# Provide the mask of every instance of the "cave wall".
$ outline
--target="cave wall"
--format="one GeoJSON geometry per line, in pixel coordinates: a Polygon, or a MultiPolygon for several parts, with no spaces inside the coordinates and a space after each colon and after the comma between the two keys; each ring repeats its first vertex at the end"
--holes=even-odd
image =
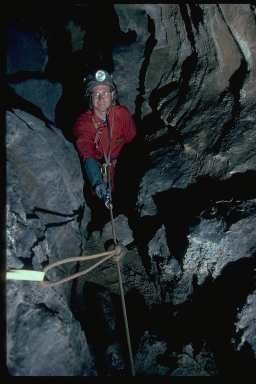
{"type": "MultiPolygon", "coordinates": [[[[203,376],[253,370],[256,352],[255,335],[255,223],[256,219],[255,160],[255,6],[247,4],[114,4],[123,40],[119,37],[113,44],[113,74],[119,90],[119,100],[128,107],[135,116],[141,141],[139,151],[130,153],[140,164],[128,172],[133,188],[132,218],[128,218],[136,246],[123,271],[132,330],[137,324],[135,348],[136,371],[142,375],[203,376]],[[135,301],[139,311],[133,315],[135,301]]],[[[57,122],[72,122],[74,106],[62,98],[69,83],[76,83],[75,100],[81,92],[79,81],[88,56],[84,54],[82,40],[86,35],[86,26],[67,20],[64,35],[74,43],[61,51],[61,58],[68,57],[66,72],[55,70],[61,62],[52,52],[42,31],[21,33],[12,27],[11,36],[23,40],[23,49],[33,47],[33,55],[18,55],[22,60],[16,61],[18,44],[9,44],[7,74],[9,85],[15,92],[15,106],[7,114],[7,267],[40,269],[47,263],[80,253],[88,247],[85,236],[90,213],[83,196],[83,180],[79,160],[72,143],[63,136],[63,126],[57,122]]],[[[8,366],[12,375],[95,375],[97,371],[84,331],[70,309],[72,284],[44,291],[30,283],[8,282],[8,366]],[[31,359],[31,354],[42,363],[37,368],[31,359]],[[29,339],[27,350],[22,351],[23,339],[29,339]],[[50,341],[54,336],[60,343],[52,345],[50,341]],[[45,346],[41,338],[46,331],[45,346]]],[[[109,363],[115,375],[123,369],[121,354],[113,339],[109,346],[119,363],[109,363]]],[[[66,269],[51,277],[57,278],[73,269],[66,269]]]]}
{"type": "MultiPolygon", "coordinates": [[[[84,235],[91,214],[84,202],[83,189],[83,179],[79,160],[74,148],[54,126],[50,127],[39,119],[23,111],[15,109],[6,113],[7,133],[6,137],[7,153],[7,203],[6,207],[7,219],[6,237],[7,247],[6,269],[27,269],[39,271],[46,265],[63,258],[79,255],[83,247],[84,235]]],[[[85,336],[70,309],[71,285],[67,284],[61,289],[44,288],[38,283],[9,280],[7,284],[7,362],[10,376],[45,376],[95,375],[95,370],[85,336]]],[[[61,269],[55,269],[50,276],[53,280],[63,277],[75,270],[74,264],[61,269]]]]}
{"type": "MultiPolygon", "coordinates": [[[[148,39],[145,45],[143,63],[140,68],[140,85],[137,89],[137,109],[149,153],[149,163],[139,185],[137,204],[138,219],[136,231],[141,235],[148,230],[144,237],[148,245],[146,250],[148,257],[145,262],[149,271],[160,278],[159,284],[164,288],[167,280],[171,285],[167,285],[171,303],[177,305],[198,299],[204,309],[193,309],[198,312],[194,320],[198,329],[205,311],[209,311],[216,324],[208,317],[210,331],[202,325],[204,336],[218,327],[220,316],[225,333],[219,332],[215,342],[210,342],[211,347],[228,351],[240,349],[241,345],[255,356],[255,339],[245,337],[245,327],[240,334],[237,325],[249,302],[253,312],[255,292],[254,276],[255,256],[254,224],[255,218],[255,151],[254,147],[255,117],[255,100],[252,96],[255,78],[255,41],[255,8],[251,5],[208,4],[204,5],[139,5],[128,5],[125,13],[122,6],[116,6],[124,29],[130,28],[133,11],[137,8],[141,18],[138,34],[143,20],[148,19],[148,39]],[[207,305],[206,290],[223,296],[207,305]],[[159,239],[160,233],[164,233],[164,241],[159,239]],[[239,280],[239,289],[235,286],[239,280]],[[226,316],[219,315],[223,311],[226,316]]],[[[131,68],[135,62],[130,60],[128,64],[131,68]]],[[[256,332],[250,328],[246,335],[256,332]]]]}

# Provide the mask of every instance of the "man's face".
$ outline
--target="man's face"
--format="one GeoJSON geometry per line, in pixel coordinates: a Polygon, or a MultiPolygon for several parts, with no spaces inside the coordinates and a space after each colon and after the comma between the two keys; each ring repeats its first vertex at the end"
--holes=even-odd
{"type": "Polygon", "coordinates": [[[98,85],[93,88],[92,95],[92,101],[93,109],[101,113],[105,113],[108,110],[112,103],[112,97],[113,95],[109,86],[107,85],[98,85]]]}

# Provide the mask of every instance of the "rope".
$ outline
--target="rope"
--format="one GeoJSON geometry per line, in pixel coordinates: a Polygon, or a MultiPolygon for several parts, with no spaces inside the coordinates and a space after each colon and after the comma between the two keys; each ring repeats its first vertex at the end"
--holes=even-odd
{"type": "Polygon", "coordinates": [[[101,260],[85,270],[71,275],[55,282],[47,282],[43,281],[42,284],[45,287],[51,287],[59,285],[76,278],[86,274],[97,267],[99,265],[106,261],[115,255],[117,253],[114,251],[108,251],[110,252],[106,252],[94,255],[88,256],[71,257],[64,260],[58,261],[47,266],[43,271],[45,273],[51,269],[57,266],[71,262],[78,261],[90,260],[105,256],[108,256],[101,260]]]}
{"type": "Polygon", "coordinates": [[[114,221],[113,212],[113,208],[111,203],[110,209],[110,213],[111,221],[112,229],[113,239],[116,246],[118,244],[117,239],[115,228],[114,221]]]}
{"type": "MultiPolygon", "coordinates": [[[[120,292],[126,335],[128,347],[129,357],[131,368],[132,376],[135,376],[135,370],[133,358],[129,328],[126,309],[125,298],[123,287],[121,271],[119,262],[121,258],[122,250],[118,244],[115,227],[112,202],[111,202],[110,207],[110,214],[112,229],[113,238],[115,246],[116,246],[114,250],[94,255],[88,256],[71,257],[64,260],[58,261],[48,266],[43,270],[45,273],[51,269],[57,266],[71,262],[77,261],[90,260],[105,256],[105,258],[97,262],[97,263],[83,271],[78,272],[73,274],[58,281],[52,282],[42,282],[41,284],[45,287],[51,287],[59,285],[71,280],[79,277],[88,273],[95,268],[115,255],[114,259],[116,262],[120,292]]],[[[107,124],[109,135],[109,150],[107,156],[102,146],[103,151],[107,169],[107,181],[109,189],[111,194],[112,189],[111,180],[111,164],[110,160],[112,132],[109,122],[107,118],[107,124]]],[[[112,195],[110,200],[112,201],[112,195]]]]}
{"type": "MultiPolygon", "coordinates": [[[[125,297],[123,287],[122,278],[119,261],[120,261],[120,256],[115,258],[117,268],[121,300],[126,334],[128,349],[132,376],[135,376],[135,370],[132,350],[131,343],[129,328],[126,309],[125,297]]],[[[111,223],[112,229],[113,238],[115,246],[118,244],[115,227],[113,212],[112,198],[111,191],[112,193],[111,172],[111,166],[110,159],[111,151],[111,147],[112,131],[107,117],[107,123],[109,134],[110,139],[109,152],[107,157],[103,149],[104,156],[107,166],[107,182],[111,197],[110,212],[111,223]]]]}
{"type": "Polygon", "coordinates": [[[135,376],[135,369],[134,365],[133,356],[132,350],[130,337],[129,328],[126,310],[123,287],[122,282],[122,277],[120,269],[119,261],[117,259],[116,263],[118,272],[119,284],[121,297],[122,307],[124,319],[126,335],[128,347],[130,363],[131,367],[132,376],[135,376]]]}

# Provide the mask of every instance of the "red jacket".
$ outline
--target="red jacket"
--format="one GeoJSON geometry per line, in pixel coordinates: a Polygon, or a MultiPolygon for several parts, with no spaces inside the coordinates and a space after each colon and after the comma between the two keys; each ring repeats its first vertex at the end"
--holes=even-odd
{"type": "MultiPolygon", "coordinates": [[[[108,129],[92,111],[88,111],[81,114],[76,121],[73,130],[76,146],[79,153],[83,160],[92,157],[97,160],[104,160],[104,152],[108,155],[110,142],[108,129]]],[[[124,145],[132,141],[136,134],[136,129],[134,121],[130,113],[126,107],[119,105],[111,107],[108,116],[108,120],[112,131],[111,150],[110,149],[111,159],[116,159],[119,155],[124,145]]]]}

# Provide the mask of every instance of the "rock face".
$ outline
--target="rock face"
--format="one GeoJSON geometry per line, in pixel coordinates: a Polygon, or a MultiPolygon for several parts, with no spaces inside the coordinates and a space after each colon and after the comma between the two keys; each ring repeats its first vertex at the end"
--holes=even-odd
{"type": "Polygon", "coordinates": [[[39,107],[46,118],[55,123],[55,109],[58,102],[62,94],[62,88],[60,84],[54,82],[54,84],[47,80],[35,79],[21,81],[17,84],[13,84],[12,87],[19,96],[25,99],[39,107]]]}
{"type": "MultiPolygon", "coordinates": [[[[255,358],[255,327],[245,329],[245,318],[250,317],[253,310],[255,251],[255,210],[256,152],[254,148],[255,132],[255,100],[252,96],[255,77],[255,23],[255,7],[248,5],[168,5],[141,4],[127,6],[119,5],[115,6],[123,31],[133,27],[137,34],[137,40],[127,48],[123,55],[118,52],[115,58],[118,72],[125,61],[127,73],[140,66],[138,79],[129,78],[137,92],[134,110],[141,125],[147,147],[148,162],[138,187],[137,206],[137,223],[134,233],[135,238],[148,231],[144,236],[147,246],[143,245],[138,249],[144,256],[144,265],[156,277],[165,297],[176,307],[179,319],[192,315],[183,311],[189,301],[197,303],[198,295],[202,295],[202,308],[192,319],[201,325],[200,317],[208,310],[206,295],[217,312],[226,310],[228,320],[223,321],[225,332],[221,332],[214,343],[207,335],[211,331],[204,325],[202,340],[206,338],[209,347],[218,351],[220,362],[219,371],[235,372],[245,363],[252,371],[255,358]],[[222,347],[232,359],[236,359],[237,344],[251,351],[247,364],[244,352],[239,355],[237,368],[225,365],[222,347]],[[213,299],[212,295],[226,291],[231,292],[222,296],[222,300],[213,299]],[[144,43],[144,58],[138,56],[144,43]],[[235,281],[242,283],[237,290],[235,281]],[[149,26],[145,32],[146,19],[149,26]],[[239,335],[238,328],[243,335],[239,335]]],[[[127,80],[126,92],[122,89],[122,94],[130,94],[127,80]]],[[[129,96],[123,96],[123,102],[129,104],[129,96]]],[[[192,339],[197,325],[190,328],[192,339]]],[[[217,319],[217,313],[211,312],[213,318],[217,319]]],[[[217,332],[217,323],[211,322],[217,332]]],[[[182,375],[191,375],[182,369],[182,375]]],[[[171,374],[176,375],[178,371],[174,370],[171,374]]]]}
{"type": "MultiPolygon", "coordinates": [[[[255,90],[256,44],[255,6],[247,4],[114,4],[121,32],[132,37],[128,43],[116,42],[113,47],[114,77],[118,87],[120,102],[128,107],[135,116],[138,128],[138,139],[122,156],[118,184],[122,184],[118,197],[121,213],[116,219],[120,239],[129,249],[121,265],[136,371],[137,375],[182,376],[202,376],[255,374],[256,347],[255,296],[256,242],[255,238],[256,212],[255,90]]],[[[52,289],[44,289],[31,283],[8,282],[8,368],[12,375],[111,375],[121,376],[129,374],[128,363],[116,268],[113,262],[108,262],[83,279],[52,289]]],[[[100,252],[111,235],[110,222],[106,225],[97,243],[84,240],[90,213],[83,196],[83,179],[76,150],[52,124],[47,124],[19,109],[7,111],[7,267],[41,270],[47,264],[65,257],[100,252]]],[[[49,51],[43,54],[39,44],[30,36],[31,46],[37,47],[38,56],[32,69],[44,74],[46,80],[45,65],[49,51]]],[[[38,103],[49,119],[53,116],[56,100],[50,109],[42,95],[44,91],[38,86],[38,103]]],[[[48,277],[57,279],[84,267],[73,265],[57,270],[48,277]]],[[[21,63],[9,57],[9,77],[21,70],[21,63]]],[[[37,83],[30,79],[28,101],[33,102],[33,88],[37,83]]],[[[79,36],[86,36],[86,25],[79,24],[79,36]]],[[[56,86],[51,92],[57,96],[56,86]]]]}
{"type": "MultiPolygon", "coordinates": [[[[60,131],[53,127],[49,128],[40,120],[20,110],[14,110],[6,114],[7,137],[6,135],[7,154],[7,268],[30,269],[40,271],[47,264],[67,257],[79,255],[83,246],[83,238],[90,215],[83,199],[83,181],[78,157],[72,144],[66,141],[60,131]]],[[[18,376],[95,375],[95,370],[85,336],[81,329],[80,324],[75,320],[69,307],[71,287],[68,283],[62,290],[41,287],[39,283],[16,281],[7,282],[7,343],[8,365],[11,375],[18,376]]],[[[57,279],[74,270],[74,263],[69,267],[53,270],[50,278],[57,279]]]]}
{"type": "Polygon", "coordinates": [[[13,24],[8,27],[7,34],[7,74],[10,85],[17,95],[21,97],[25,100],[33,104],[40,109],[45,118],[53,122],[55,121],[55,108],[62,94],[62,87],[60,83],[49,81],[43,74],[46,68],[48,61],[47,43],[45,38],[41,32],[24,31],[13,24]]]}

